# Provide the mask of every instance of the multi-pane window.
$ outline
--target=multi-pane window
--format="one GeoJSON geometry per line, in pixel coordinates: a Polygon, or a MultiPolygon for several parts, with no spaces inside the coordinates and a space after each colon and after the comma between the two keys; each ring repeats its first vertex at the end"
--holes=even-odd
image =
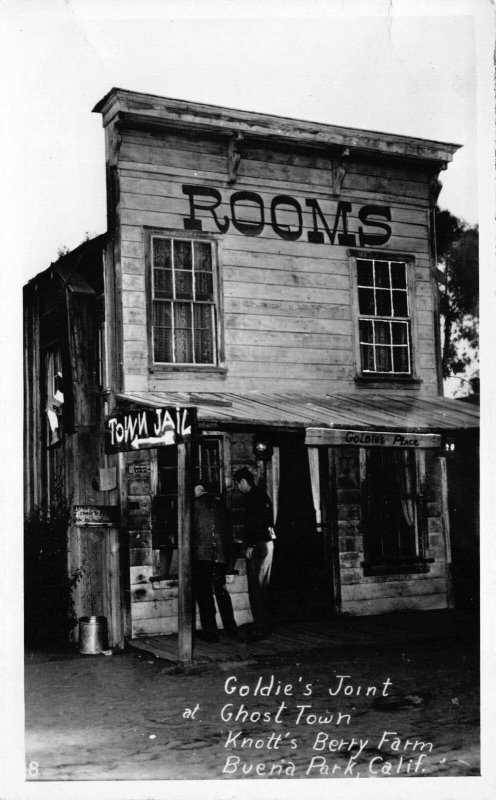
{"type": "Polygon", "coordinates": [[[410,322],[409,313],[407,281],[407,262],[357,258],[357,279],[359,314],[359,337],[362,373],[376,373],[411,374],[410,322]]]}
{"type": "Polygon", "coordinates": [[[370,448],[367,465],[368,481],[367,503],[368,507],[368,522],[365,543],[367,560],[389,562],[418,557],[417,516],[417,505],[415,471],[415,453],[406,449],[394,451],[383,448],[370,448]]]}
{"type": "Polygon", "coordinates": [[[205,438],[200,444],[198,450],[198,461],[195,467],[195,481],[201,482],[210,491],[216,495],[221,495],[223,490],[222,475],[221,446],[221,440],[213,438],[205,438]]]}
{"type": "Polygon", "coordinates": [[[152,235],[151,242],[153,323],[153,349],[155,362],[171,364],[207,364],[212,365],[216,363],[216,321],[213,243],[208,241],[190,240],[152,235]]]}
{"type": "Polygon", "coordinates": [[[44,366],[45,376],[44,397],[48,425],[47,432],[47,446],[51,447],[58,444],[62,441],[63,429],[63,409],[64,401],[63,386],[62,363],[60,348],[46,349],[45,354],[44,366]]]}
{"type": "Polygon", "coordinates": [[[410,449],[393,449],[378,447],[363,450],[364,466],[362,482],[362,527],[364,539],[365,574],[381,574],[381,570],[386,573],[427,571],[426,546],[424,531],[425,510],[416,460],[421,455],[410,449]]]}
{"type": "MultiPolygon", "coordinates": [[[[177,447],[163,447],[157,449],[158,457],[158,488],[154,503],[154,547],[177,547],[178,523],[178,486],[177,447]]],[[[214,495],[222,495],[223,489],[222,443],[221,438],[205,437],[194,451],[193,476],[193,483],[202,482],[207,489],[214,495]]]]}

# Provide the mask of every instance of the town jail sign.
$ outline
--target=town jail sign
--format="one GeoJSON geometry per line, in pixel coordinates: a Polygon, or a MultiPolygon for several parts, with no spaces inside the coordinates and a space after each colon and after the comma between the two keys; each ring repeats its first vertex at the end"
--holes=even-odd
{"type": "Polygon", "coordinates": [[[354,209],[350,202],[341,200],[332,203],[331,213],[324,213],[318,200],[314,198],[306,198],[300,201],[290,195],[282,194],[274,196],[266,205],[261,195],[252,191],[234,191],[226,200],[218,189],[209,186],[182,184],[182,191],[189,199],[189,217],[183,218],[184,229],[202,232],[205,219],[211,219],[220,233],[227,233],[231,225],[243,235],[253,237],[261,235],[266,226],[271,226],[275,234],[284,240],[295,241],[303,236],[303,210],[311,212],[312,228],[306,231],[307,242],[319,244],[327,242],[334,245],[353,247],[357,245],[376,247],[385,245],[391,237],[391,210],[390,206],[369,204],[358,206],[357,216],[360,223],[357,234],[349,230],[349,217],[354,209]],[[229,217],[218,210],[221,204],[229,207],[229,217]]]}
{"type": "Polygon", "coordinates": [[[105,423],[105,440],[107,453],[129,451],[135,451],[184,443],[190,441],[196,435],[196,408],[190,407],[164,407],[150,408],[149,407],[116,413],[106,418],[105,423]]]}

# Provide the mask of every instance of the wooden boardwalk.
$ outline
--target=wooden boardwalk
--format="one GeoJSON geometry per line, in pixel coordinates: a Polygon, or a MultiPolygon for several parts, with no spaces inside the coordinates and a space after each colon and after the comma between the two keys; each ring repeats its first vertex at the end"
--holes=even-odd
{"type": "MultiPolygon", "coordinates": [[[[264,641],[251,643],[231,640],[220,631],[220,640],[216,644],[195,639],[193,651],[193,662],[198,664],[230,662],[237,663],[257,660],[281,654],[295,654],[351,647],[380,647],[418,642],[449,640],[456,636],[477,635],[473,625],[461,612],[443,611],[398,613],[389,615],[359,617],[334,617],[330,619],[281,624],[277,626],[271,637],[264,641]]],[[[178,664],[178,634],[163,636],[143,636],[129,641],[131,648],[142,650],[174,664],[178,664]]]]}

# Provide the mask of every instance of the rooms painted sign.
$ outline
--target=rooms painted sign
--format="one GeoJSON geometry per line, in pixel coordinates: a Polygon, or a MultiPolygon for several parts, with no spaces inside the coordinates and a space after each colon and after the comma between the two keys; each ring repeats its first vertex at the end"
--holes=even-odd
{"type": "Polygon", "coordinates": [[[227,233],[231,226],[245,236],[260,236],[266,226],[271,226],[276,235],[285,240],[294,241],[303,237],[303,210],[311,212],[312,228],[306,231],[308,243],[328,243],[343,246],[381,246],[387,243],[391,236],[391,208],[387,206],[366,204],[358,207],[358,218],[360,223],[357,234],[350,231],[348,219],[354,209],[349,201],[337,201],[332,213],[324,213],[318,200],[314,198],[306,198],[300,201],[288,194],[275,195],[267,206],[261,195],[252,191],[234,191],[226,200],[218,189],[206,186],[183,184],[182,190],[189,200],[189,217],[182,219],[186,230],[202,231],[202,218],[207,212],[220,233],[227,233]],[[230,209],[229,215],[221,214],[218,209],[224,202],[230,209]]]}
{"type": "Polygon", "coordinates": [[[189,441],[194,435],[196,423],[196,408],[161,407],[134,410],[118,413],[108,417],[105,422],[106,452],[117,452],[147,449],[177,444],[189,441]]]}

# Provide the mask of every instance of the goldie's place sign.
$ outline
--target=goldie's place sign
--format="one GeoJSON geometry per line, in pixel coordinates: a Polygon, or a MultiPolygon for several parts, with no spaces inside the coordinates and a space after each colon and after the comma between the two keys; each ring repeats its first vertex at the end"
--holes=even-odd
{"type": "Polygon", "coordinates": [[[352,445],[366,447],[412,448],[416,449],[439,448],[441,444],[441,436],[437,434],[420,434],[409,432],[383,432],[356,430],[348,430],[321,428],[307,428],[305,444],[312,446],[322,445],[327,446],[348,446],[352,445]]]}
{"type": "Polygon", "coordinates": [[[179,444],[189,441],[193,437],[196,426],[196,408],[164,407],[133,410],[122,413],[117,413],[106,418],[105,425],[106,451],[113,452],[132,451],[179,444]]]}

